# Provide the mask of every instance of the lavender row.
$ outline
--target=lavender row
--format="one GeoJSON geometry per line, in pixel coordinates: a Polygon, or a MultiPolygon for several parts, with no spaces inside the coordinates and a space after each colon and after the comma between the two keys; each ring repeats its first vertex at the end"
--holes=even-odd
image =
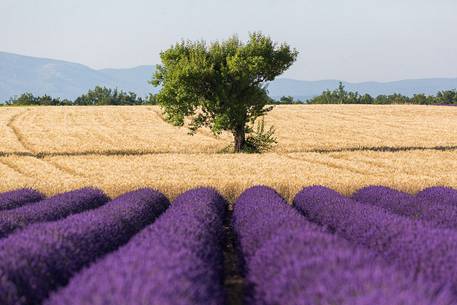
{"type": "Polygon", "coordinates": [[[217,305],[224,304],[223,283],[223,220],[225,216],[226,202],[215,190],[204,188],[189,190],[176,198],[171,207],[153,224],[138,234],[126,245],[75,276],[66,287],[54,294],[45,304],[54,305],[108,304],[112,305],[137,304],[135,305],[154,304],[168,305],[181,304],[190,305],[194,304],[217,305]]]}
{"type": "Polygon", "coordinates": [[[66,284],[72,275],[102,255],[114,250],[126,242],[136,233],[151,222],[167,208],[169,202],[161,193],[147,189],[143,189],[123,195],[99,208],[70,216],[58,221],[31,225],[27,228],[0,241],[0,305],[25,305],[40,304],[49,294],[53,290],[66,284]]]}
{"type": "Polygon", "coordinates": [[[457,289],[457,233],[453,230],[437,229],[428,224],[411,220],[388,212],[384,209],[374,206],[364,205],[345,197],[330,189],[320,186],[314,186],[303,189],[294,199],[294,205],[310,220],[326,227],[337,234],[356,244],[363,245],[382,255],[386,261],[393,262],[400,268],[410,273],[415,273],[432,281],[442,284],[449,284],[457,289]]]}
{"type": "Polygon", "coordinates": [[[429,200],[433,202],[439,202],[442,204],[446,204],[452,206],[457,206],[457,190],[447,187],[431,187],[425,189],[417,194],[417,198],[429,200]]]}
{"type": "Polygon", "coordinates": [[[0,238],[3,238],[17,230],[25,227],[33,223],[57,220],[69,216],[69,215],[98,207],[106,203],[109,199],[103,192],[97,189],[86,188],[60,194],[44,200],[14,209],[0,212],[0,238]]]}
{"type": "Polygon", "coordinates": [[[415,196],[389,188],[381,186],[372,186],[361,189],[353,194],[352,198],[362,203],[366,203],[383,208],[393,213],[414,219],[429,222],[435,227],[449,229],[457,229],[457,205],[452,205],[446,204],[436,198],[432,199],[428,199],[415,196]]]}
{"type": "Polygon", "coordinates": [[[249,286],[254,287],[247,299],[247,304],[271,305],[276,304],[290,305],[313,304],[345,304],[349,305],[374,304],[450,304],[452,295],[449,291],[414,280],[412,276],[407,276],[388,266],[369,250],[355,248],[347,242],[325,232],[320,228],[306,221],[296,210],[291,207],[272,189],[265,187],[254,187],[244,192],[238,199],[235,205],[233,223],[241,251],[245,260],[245,271],[249,286]]]}
{"type": "Polygon", "coordinates": [[[39,201],[44,199],[44,195],[37,191],[32,189],[21,189],[8,192],[0,193],[0,210],[7,210],[17,208],[33,202],[39,201]]]}

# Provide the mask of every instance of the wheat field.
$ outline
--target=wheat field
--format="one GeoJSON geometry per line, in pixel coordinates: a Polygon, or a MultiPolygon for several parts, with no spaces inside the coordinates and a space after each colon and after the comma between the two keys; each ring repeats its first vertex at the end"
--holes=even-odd
{"type": "Polygon", "coordinates": [[[457,187],[457,107],[419,106],[314,105],[277,106],[266,118],[266,124],[276,126],[278,144],[271,152],[263,154],[225,154],[220,152],[233,140],[228,133],[216,138],[207,129],[189,137],[186,129],[172,126],[165,122],[159,108],[155,106],[105,107],[0,107],[0,192],[22,187],[33,187],[49,195],[85,186],[100,187],[112,196],[140,187],[155,187],[172,198],[182,191],[195,186],[214,186],[232,201],[246,187],[256,184],[266,184],[274,187],[289,200],[303,186],[318,184],[329,186],[347,195],[363,186],[381,184],[413,193],[427,186],[442,185],[457,187]]]}

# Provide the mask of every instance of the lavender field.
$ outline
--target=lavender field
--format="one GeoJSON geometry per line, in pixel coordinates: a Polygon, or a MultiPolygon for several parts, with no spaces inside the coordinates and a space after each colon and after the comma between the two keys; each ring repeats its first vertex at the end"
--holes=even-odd
{"type": "Polygon", "coordinates": [[[457,304],[457,190],[445,187],[431,187],[413,195],[382,186],[364,187],[348,197],[324,186],[305,187],[296,195],[291,206],[271,187],[255,186],[244,191],[232,205],[213,188],[194,188],[183,193],[170,202],[161,192],[150,189],[138,189],[112,199],[99,189],[84,188],[46,198],[43,194],[31,189],[21,189],[0,194],[0,304],[5,305],[108,305],[242,304],[255,305],[331,305],[335,304],[356,305],[442,305],[457,304]]]}

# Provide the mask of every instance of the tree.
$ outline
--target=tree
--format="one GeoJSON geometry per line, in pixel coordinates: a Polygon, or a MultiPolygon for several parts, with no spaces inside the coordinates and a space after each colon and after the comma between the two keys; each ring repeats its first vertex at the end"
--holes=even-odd
{"type": "Polygon", "coordinates": [[[146,99],[145,104],[150,105],[156,105],[157,103],[157,95],[152,93],[150,93],[148,97],[146,99]]]}
{"type": "Polygon", "coordinates": [[[441,91],[437,93],[436,101],[440,104],[453,104],[457,103],[457,90],[444,90],[446,91],[441,91]]]}
{"type": "Polygon", "coordinates": [[[433,102],[433,98],[430,97],[425,95],[426,94],[414,94],[412,98],[410,98],[410,103],[415,104],[424,105],[428,104],[432,104],[433,102]]]}
{"type": "Polygon", "coordinates": [[[138,97],[135,93],[131,92],[127,93],[121,90],[116,89],[112,89],[104,87],[96,86],[93,90],[89,90],[87,93],[82,95],[75,100],[74,104],[77,105],[141,105],[145,103],[142,98],[138,97]]]}
{"type": "Polygon", "coordinates": [[[37,98],[31,93],[27,92],[22,94],[18,97],[14,97],[10,99],[10,100],[5,103],[8,105],[20,106],[31,105],[36,105],[37,103],[37,98]]]}
{"type": "Polygon", "coordinates": [[[291,96],[282,96],[279,101],[279,103],[287,104],[291,104],[294,103],[294,98],[291,96]]]}
{"type": "Polygon", "coordinates": [[[73,103],[66,99],[61,100],[60,98],[54,98],[48,95],[40,96],[35,96],[31,93],[25,93],[17,97],[13,97],[6,101],[6,105],[15,106],[42,106],[40,105],[49,106],[61,106],[70,105],[73,103]]]}
{"type": "Polygon", "coordinates": [[[340,104],[346,103],[345,102],[347,98],[347,92],[345,91],[345,87],[341,81],[340,80],[338,87],[335,91],[335,95],[337,96],[338,102],[340,104]]]}
{"type": "Polygon", "coordinates": [[[374,99],[371,95],[367,94],[365,94],[361,96],[359,100],[358,104],[372,104],[374,103],[374,99]]]}
{"type": "Polygon", "coordinates": [[[234,36],[225,41],[208,43],[202,41],[197,42],[183,41],[160,54],[162,63],[158,66],[151,82],[155,86],[162,86],[161,90],[156,97],[165,114],[166,119],[175,125],[184,126],[186,116],[190,118],[189,129],[191,134],[195,133],[200,127],[209,127],[215,135],[219,134],[223,131],[230,131],[234,137],[234,152],[240,152],[245,148],[246,140],[246,135],[253,131],[251,126],[258,117],[262,116],[273,108],[266,105],[270,100],[267,94],[267,84],[288,69],[296,60],[298,52],[285,43],[279,45],[273,42],[270,37],[257,33],[251,33],[247,43],[241,42],[238,37],[234,36]]]}

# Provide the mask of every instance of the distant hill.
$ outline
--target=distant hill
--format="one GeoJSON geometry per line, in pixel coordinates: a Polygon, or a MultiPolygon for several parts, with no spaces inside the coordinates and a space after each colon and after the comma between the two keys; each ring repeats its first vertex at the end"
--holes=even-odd
{"type": "MultiPolygon", "coordinates": [[[[4,101],[15,95],[30,92],[36,95],[42,95],[46,94],[56,97],[73,99],[97,85],[121,89],[125,91],[132,91],[141,96],[146,96],[151,92],[157,92],[158,89],[152,87],[148,82],[152,77],[154,66],[148,65],[124,69],[106,69],[96,70],[84,65],[58,60],[31,57],[8,53],[0,52],[0,101],[4,101]]],[[[428,79],[404,80],[389,82],[370,82],[354,83],[344,82],[346,89],[373,95],[399,93],[410,96],[416,93],[435,94],[439,90],[457,89],[457,78],[434,78],[428,79]]],[[[280,78],[269,84],[270,96],[277,98],[286,95],[301,99],[310,98],[319,94],[326,89],[333,89],[337,87],[339,80],[306,81],[280,78]]]]}
{"type": "Polygon", "coordinates": [[[113,88],[118,88],[127,91],[132,91],[141,96],[147,96],[154,88],[146,82],[151,79],[154,70],[154,66],[143,66],[126,69],[107,69],[97,70],[80,64],[57,60],[25,56],[8,53],[0,52],[0,101],[6,100],[12,96],[26,92],[30,92],[36,95],[42,95],[46,94],[57,97],[74,99],[97,85],[113,88]]]}
{"type": "Polygon", "coordinates": [[[147,82],[152,79],[152,76],[156,66],[150,65],[137,66],[139,67],[123,69],[107,69],[97,70],[100,72],[111,78],[115,83],[114,87],[117,87],[126,91],[131,91],[136,93],[141,96],[146,96],[153,91],[155,92],[159,91],[147,82]]]}
{"type": "MultiPolygon", "coordinates": [[[[369,82],[353,83],[342,81],[347,91],[357,91],[363,94],[367,93],[373,96],[384,94],[386,95],[395,93],[399,93],[404,95],[411,96],[415,94],[422,93],[429,95],[434,95],[439,91],[444,90],[457,89],[457,78],[434,78],[430,79],[416,79],[387,82],[369,82]]],[[[338,85],[340,80],[305,81],[281,78],[276,80],[269,85],[269,91],[271,96],[276,98],[283,96],[292,96],[299,99],[307,99],[320,94],[327,89],[334,90],[338,85]]]]}

